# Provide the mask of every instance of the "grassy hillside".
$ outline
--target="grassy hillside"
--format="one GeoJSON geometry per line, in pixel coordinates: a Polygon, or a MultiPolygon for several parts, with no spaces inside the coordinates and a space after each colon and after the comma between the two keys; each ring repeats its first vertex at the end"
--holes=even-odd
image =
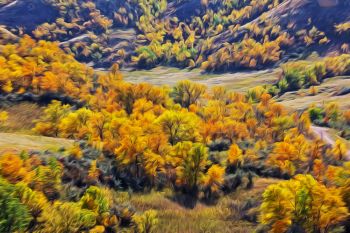
{"type": "Polygon", "coordinates": [[[276,83],[280,74],[280,70],[278,69],[259,71],[252,71],[218,74],[205,74],[200,69],[190,70],[184,70],[176,68],[162,67],[158,67],[150,70],[130,71],[123,71],[123,76],[126,81],[134,83],[140,83],[145,82],[160,86],[163,85],[174,86],[178,81],[187,80],[207,85],[209,87],[220,86],[224,87],[228,90],[241,93],[245,93],[250,88],[257,86],[257,84],[265,85],[276,83]]]}
{"type": "Polygon", "coordinates": [[[11,151],[15,153],[19,153],[23,151],[44,151],[46,150],[57,151],[63,148],[68,149],[74,145],[72,140],[53,138],[38,136],[26,135],[18,133],[4,133],[0,132],[0,154],[11,151]]]}
{"type": "Polygon", "coordinates": [[[312,93],[311,89],[307,88],[292,92],[288,92],[279,97],[278,101],[288,107],[300,110],[308,107],[313,104],[320,105],[325,104],[331,102],[337,102],[342,109],[350,109],[350,93],[347,92],[347,89],[350,85],[350,76],[343,76],[341,77],[336,77],[328,79],[317,87],[316,93],[312,93]]]}
{"type": "MultiPolygon", "coordinates": [[[[160,64],[169,66],[199,68],[209,71],[227,71],[241,69],[260,69],[284,62],[289,59],[302,58],[316,50],[322,56],[334,53],[345,53],[349,52],[348,27],[350,5],[345,1],[339,1],[338,5],[333,7],[321,7],[316,0],[312,1],[301,0],[227,1],[208,0],[204,1],[196,0],[127,0],[115,2],[91,1],[80,0],[66,1],[45,0],[41,2],[17,0],[4,3],[0,6],[0,24],[5,25],[8,30],[18,35],[29,34],[37,39],[59,41],[62,48],[74,54],[77,59],[97,67],[108,67],[115,62],[127,67],[151,68],[160,64]]],[[[2,31],[3,38],[14,39],[9,33],[2,31]]]]}
{"type": "Polygon", "coordinates": [[[0,127],[0,130],[3,132],[14,133],[33,134],[32,128],[35,126],[35,120],[39,118],[43,112],[43,108],[34,103],[27,102],[23,102],[18,104],[13,104],[6,106],[0,106],[0,112],[5,110],[8,114],[8,118],[5,125],[0,127]]]}

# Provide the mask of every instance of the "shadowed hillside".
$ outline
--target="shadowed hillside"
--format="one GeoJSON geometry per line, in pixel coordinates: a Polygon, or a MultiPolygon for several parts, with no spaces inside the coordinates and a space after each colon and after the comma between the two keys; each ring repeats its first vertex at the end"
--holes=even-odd
{"type": "MultiPolygon", "coordinates": [[[[144,0],[102,1],[87,1],[83,0],[65,1],[48,0],[36,1],[15,0],[17,1],[5,1],[0,7],[0,24],[5,25],[7,30],[18,35],[25,33],[35,38],[60,42],[62,48],[74,54],[77,59],[96,67],[108,67],[115,62],[125,67],[144,68],[152,68],[159,64],[171,66],[192,68],[197,67],[207,71],[230,71],[240,69],[261,69],[275,65],[288,60],[302,58],[315,51],[322,55],[346,53],[350,50],[348,21],[350,20],[350,4],[346,1],[321,0],[268,0],[260,1],[174,0],[148,1],[144,0]]],[[[7,32],[2,30],[3,36],[7,32]]]]}
{"type": "Polygon", "coordinates": [[[58,16],[58,10],[54,8],[49,4],[45,3],[45,1],[39,0],[27,0],[25,1],[17,0],[0,8],[0,24],[6,25],[10,28],[23,28],[27,33],[33,30],[39,25],[45,23],[50,23],[55,21],[58,16]]]}

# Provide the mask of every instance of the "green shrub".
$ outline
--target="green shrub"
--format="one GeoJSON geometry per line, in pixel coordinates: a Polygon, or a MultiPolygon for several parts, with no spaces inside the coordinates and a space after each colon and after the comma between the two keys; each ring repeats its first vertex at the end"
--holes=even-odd
{"type": "Polygon", "coordinates": [[[312,122],[313,120],[313,122],[317,120],[320,121],[324,118],[324,112],[322,108],[316,107],[312,107],[314,108],[310,108],[308,112],[309,112],[309,115],[312,122]]]}
{"type": "Polygon", "coordinates": [[[30,216],[28,208],[20,202],[20,201],[15,195],[15,186],[10,184],[9,184],[0,177],[0,203],[1,207],[0,216],[0,232],[24,232],[27,228],[31,220],[31,216],[30,216]]]}

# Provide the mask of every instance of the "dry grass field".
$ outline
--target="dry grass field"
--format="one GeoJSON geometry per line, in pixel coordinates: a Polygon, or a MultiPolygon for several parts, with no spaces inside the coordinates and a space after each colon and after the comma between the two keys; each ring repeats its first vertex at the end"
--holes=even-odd
{"type": "Polygon", "coordinates": [[[257,209],[262,200],[262,193],[266,187],[279,181],[276,179],[256,178],[253,188],[248,190],[244,189],[240,189],[234,193],[223,197],[214,205],[208,205],[200,202],[193,208],[187,208],[171,200],[170,192],[152,192],[148,194],[136,194],[132,195],[131,203],[140,210],[154,209],[158,211],[159,223],[156,230],[157,233],[214,233],[252,233],[258,224],[245,220],[243,215],[245,212],[249,216],[256,217],[257,209]]]}

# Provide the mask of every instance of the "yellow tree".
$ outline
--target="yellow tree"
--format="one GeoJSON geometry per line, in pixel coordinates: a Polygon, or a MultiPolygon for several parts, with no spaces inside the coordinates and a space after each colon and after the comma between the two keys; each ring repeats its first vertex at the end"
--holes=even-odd
{"type": "Polygon", "coordinates": [[[346,144],[342,142],[342,141],[338,139],[339,140],[336,140],[335,144],[332,150],[331,151],[331,152],[335,159],[340,161],[344,159],[345,159],[345,157],[348,151],[347,150],[346,144]]]}
{"type": "Polygon", "coordinates": [[[204,85],[191,82],[187,80],[183,80],[185,81],[180,81],[173,89],[171,95],[176,103],[182,104],[180,105],[187,108],[192,104],[195,104],[199,99],[205,92],[206,91],[206,87],[204,85]]]}
{"type": "Polygon", "coordinates": [[[70,106],[68,105],[62,105],[61,102],[54,100],[44,111],[44,115],[40,118],[35,127],[34,130],[39,133],[43,135],[49,136],[53,136],[57,137],[59,133],[59,125],[61,121],[70,111],[70,106]]]}
{"type": "Polygon", "coordinates": [[[120,146],[115,149],[115,154],[118,161],[120,161],[121,165],[125,167],[131,174],[138,178],[142,177],[144,172],[143,164],[144,158],[144,154],[147,148],[147,142],[143,132],[142,128],[136,125],[132,126],[133,125],[128,125],[123,129],[122,138],[120,142],[120,146]]]}
{"type": "Polygon", "coordinates": [[[55,232],[78,232],[83,230],[89,228],[93,227],[96,223],[96,215],[91,211],[87,209],[82,208],[79,203],[67,202],[61,203],[63,202],[56,201],[52,205],[45,208],[42,215],[38,221],[43,223],[43,229],[40,231],[44,233],[55,232]]]}
{"type": "Polygon", "coordinates": [[[23,161],[18,155],[11,153],[6,153],[0,156],[0,175],[5,178],[10,182],[13,183],[17,183],[22,181],[26,183],[28,183],[29,182],[31,177],[30,172],[24,165],[23,161]]]}
{"type": "MultiPolygon", "coordinates": [[[[150,177],[152,185],[153,185],[156,178],[161,174],[165,174],[166,160],[166,156],[171,152],[171,147],[168,142],[167,137],[163,132],[156,130],[146,137],[148,147],[144,153],[144,166],[146,174],[150,177]]],[[[155,129],[158,127],[153,127],[151,128],[155,129]]]]}
{"type": "Polygon", "coordinates": [[[275,143],[274,148],[272,152],[266,161],[267,164],[270,165],[274,166],[278,168],[283,172],[286,172],[291,175],[294,175],[296,169],[293,163],[294,158],[297,153],[295,146],[288,142],[279,142],[275,143]]]}
{"type": "Polygon", "coordinates": [[[327,170],[326,171],[327,184],[340,188],[343,199],[346,203],[349,209],[350,207],[350,162],[345,162],[342,167],[336,166],[328,166],[327,170]]]}
{"type": "Polygon", "coordinates": [[[229,149],[228,152],[227,160],[227,164],[228,166],[241,167],[239,166],[243,165],[244,160],[243,156],[243,152],[242,151],[237,144],[232,144],[229,149]]]}
{"type": "Polygon", "coordinates": [[[59,124],[59,130],[61,135],[68,138],[82,139],[86,137],[89,130],[87,126],[87,124],[90,118],[93,114],[92,111],[86,108],[81,108],[77,110],[77,111],[69,113],[66,117],[62,118],[59,124]]]}
{"type": "Polygon", "coordinates": [[[92,136],[91,140],[95,142],[103,142],[105,138],[105,134],[107,129],[107,124],[109,123],[111,114],[106,111],[101,111],[103,112],[93,112],[89,118],[87,122],[91,136],[92,136]]]}
{"type": "Polygon", "coordinates": [[[158,118],[156,122],[161,126],[163,131],[168,137],[170,144],[174,145],[179,142],[186,141],[198,141],[200,137],[198,130],[198,125],[200,120],[194,113],[190,113],[185,111],[179,111],[167,110],[158,118]]]}
{"type": "Polygon", "coordinates": [[[204,176],[202,180],[202,185],[204,189],[204,194],[206,198],[206,199],[210,200],[214,195],[217,195],[220,189],[224,182],[225,170],[225,168],[217,164],[213,164],[208,170],[204,176]]]}
{"type": "Polygon", "coordinates": [[[296,231],[313,232],[330,232],[331,229],[336,226],[347,218],[349,214],[344,202],[341,197],[339,189],[333,188],[329,188],[318,182],[310,175],[297,175],[294,179],[287,181],[282,181],[277,184],[271,185],[266,189],[263,195],[263,201],[261,208],[260,222],[271,227],[271,232],[282,233],[289,230],[292,232],[296,231]]]}
{"type": "Polygon", "coordinates": [[[195,143],[189,152],[181,163],[176,169],[176,177],[177,175],[176,184],[181,187],[182,187],[184,192],[196,196],[199,190],[199,185],[205,175],[205,169],[209,162],[208,159],[208,153],[207,149],[204,145],[199,143],[195,143]]]}
{"type": "Polygon", "coordinates": [[[43,193],[30,189],[26,184],[22,183],[18,183],[17,185],[16,183],[16,194],[19,198],[21,202],[22,203],[26,205],[31,213],[35,220],[39,217],[44,210],[44,209],[48,207],[49,203],[48,203],[47,199],[43,193]]]}

